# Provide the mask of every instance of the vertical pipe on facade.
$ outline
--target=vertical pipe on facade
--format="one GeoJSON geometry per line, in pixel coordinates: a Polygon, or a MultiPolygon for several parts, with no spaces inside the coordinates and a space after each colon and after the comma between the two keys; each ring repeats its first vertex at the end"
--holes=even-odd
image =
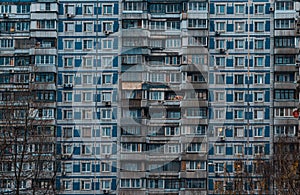
{"type": "MultiPolygon", "coordinates": [[[[249,155],[248,151],[250,147],[249,141],[250,137],[250,114],[249,116],[250,110],[250,25],[251,27],[250,22],[251,22],[250,18],[250,14],[251,8],[250,10],[251,0],[248,0],[248,7],[247,9],[248,13],[247,17],[248,16],[247,22],[248,22],[247,40],[248,44],[247,51],[247,64],[248,62],[247,71],[247,81],[248,79],[247,86],[247,139],[246,148],[247,153],[246,158],[246,166],[245,164],[246,170],[246,177],[249,177],[248,172],[249,155]]],[[[249,178],[247,178],[247,182],[246,189],[247,194],[249,194],[249,178]]]]}
{"type": "MultiPolygon", "coordinates": [[[[96,65],[95,71],[96,76],[95,97],[96,95],[95,104],[95,111],[97,114],[97,109],[98,103],[97,105],[98,99],[98,81],[99,77],[98,76],[98,51],[99,41],[98,43],[99,35],[99,12],[98,14],[99,8],[98,9],[99,4],[99,0],[97,0],[96,3],[96,29],[95,27],[96,33],[96,45],[95,43],[96,48],[95,50],[96,54],[95,67],[96,65]]],[[[97,174],[96,168],[97,160],[97,155],[95,151],[94,154],[94,165],[95,169],[94,174],[94,182],[95,182],[97,178],[96,174],[97,174]]],[[[94,136],[93,147],[96,148],[96,136],[94,136]]],[[[95,185],[94,183],[94,188],[93,192],[95,192],[92,194],[96,195],[95,185]]],[[[101,170],[101,162],[99,165],[101,170]]],[[[100,135],[101,133],[101,128],[99,128],[100,130],[100,135]]],[[[99,183],[99,187],[101,184],[99,183]]],[[[99,180],[98,178],[98,183],[99,181],[100,182],[99,180]]],[[[96,125],[97,127],[97,122],[96,125]]],[[[101,140],[101,135],[100,138],[101,140]]],[[[95,129],[94,127],[93,129],[95,129]]]]}

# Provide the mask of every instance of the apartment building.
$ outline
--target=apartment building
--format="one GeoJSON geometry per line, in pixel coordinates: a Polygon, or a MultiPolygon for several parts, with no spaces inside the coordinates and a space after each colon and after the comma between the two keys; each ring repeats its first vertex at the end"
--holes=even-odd
{"type": "Polygon", "coordinates": [[[207,48],[208,26],[208,1],[185,1],[179,0],[170,2],[157,0],[155,1],[122,1],[122,11],[121,15],[122,27],[122,40],[120,90],[121,113],[120,124],[121,129],[120,140],[120,151],[119,194],[130,195],[153,194],[206,194],[207,141],[206,137],[208,112],[208,91],[207,87],[208,69],[208,52],[207,48]]]}
{"type": "Polygon", "coordinates": [[[243,194],[273,194],[275,190],[287,187],[261,180],[258,170],[260,163],[270,159],[284,149],[292,154],[299,149],[298,130],[298,120],[293,114],[299,103],[299,92],[296,87],[299,79],[299,13],[300,3],[292,0],[251,0],[176,0],[172,1],[162,0],[147,1],[143,0],[59,0],[0,0],[0,147],[0,193],[16,194],[18,190],[22,194],[85,194],[156,195],[160,194],[177,195],[238,193],[243,194]]]}
{"type": "Polygon", "coordinates": [[[215,0],[210,2],[210,42],[209,46],[210,52],[209,80],[210,98],[209,139],[209,152],[208,159],[209,163],[208,182],[208,194],[221,193],[232,191],[238,193],[264,193],[263,189],[261,189],[255,172],[257,159],[264,160],[269,158],[271,154],[272,138],[273,134],[272,129],[272,103],[273,91],[272,64],[273,58],[272,53],[273,49],[271,28],[273,24],[272,17],[274,12],[273,5],[268,1],[223,1],[215,0]]]}
{"type": "Polygon", "coordinates": [[[57,43],[58,57],[57,98],[57,153],[60,158],[58,167],[57,180],[58,194],[116,194],[117,178],[117,97],[119,33],[119,6],[118,1],[77,1],[63,0],[59,2],[58,15],[59,20],[57,29],[58,31],[58,39],[57,43]]]}
{"type": "Polygon", "coordinates": [[[56,46],[57,34],[56,30],[57,20],[57,9],[58,5],[56,1],[49,0],[45,1],[0,1],[0,42],[1,46],[0,51],[0,99],[1,103],[0,113],[1,121],[0,125],[1,133],[0,142],[1,146],[0,175],[0,194],[53,194],[55,189],[55,137],[56,85],[56,46]]]}

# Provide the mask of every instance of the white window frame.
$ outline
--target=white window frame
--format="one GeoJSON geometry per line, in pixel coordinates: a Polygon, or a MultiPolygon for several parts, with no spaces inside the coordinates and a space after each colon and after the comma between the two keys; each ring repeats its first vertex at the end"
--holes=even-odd
{"type": "Polygon", "coordinates": [[[225,155],[225,144],[215,144],[215,155],[225,155]]]}
{"type": "Polygon", "coordinates": [[[260,126],[261,127],[254,127],[254,134],[253,132],[254,137],[264,137],[264,127],[260,126]]]}
{"type": "Polygon", "coordinates": [[[245,132],[244,127],[234,127],[234,137],[236,137],[240,138],[244,137],[244,130],[245,132]]]}
{"type": "Polygon", "coordinates": [[[82,190],[86,191],[91,190],[92,185],[91,180],[83,179],[85,180],[81,180],[80,184],[81,186],[81,190],[82,190]]]}

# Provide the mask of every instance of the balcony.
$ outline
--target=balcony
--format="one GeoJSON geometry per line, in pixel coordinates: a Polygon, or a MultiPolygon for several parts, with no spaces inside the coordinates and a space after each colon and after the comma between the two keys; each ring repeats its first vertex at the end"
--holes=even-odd
{"type": "Polygon", "coordinates": [[[295,89],[296,85],[297,84],[293,83],[289,82],[290,83],[284,82],[286,83],[280,82],[275,82],[274,88],[283,89],[295,89]]]}
{"type": "MultiPolygon", "coordinates": [[[[296,72],[297,70],[297,66],[294,64],[289,64],[287,65],[275,65],[275,72],[296,72]]],[[[288,54],[287,52],[286,54],[288,54]]]]}
{"type": "Polygon", "coordinates": [[[208,105],[208,101],[204,100],[200,101],[202,100],[195,99],[197,100],[184,100],[180,102],[181,107],[207,107],[208,105]]]}

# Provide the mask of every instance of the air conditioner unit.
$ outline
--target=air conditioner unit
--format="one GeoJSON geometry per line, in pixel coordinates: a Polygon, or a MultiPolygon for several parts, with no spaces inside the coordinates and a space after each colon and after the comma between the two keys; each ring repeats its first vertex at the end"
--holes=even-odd
{"type": "Polygon", "coordinates": [[[67,16],[69,18],[74,17],[74,15],[70,13],[68,13],[67,16]]]}
{"type": "Polygon", "coordinates": [[[225,53],[225,49],[222,48],[220,49],[219,50],[220,53],[225,53]]]}
{"type": "Polygon", "coordinates": [[[65,83],[64,86],[66,88],[73,88],[73,84],[71,83],[65,83]]]}
{"type": "Polygon", "coordinates": [[[9,14],[7,13],[3,13],[3,17],[6,18],[10,17],[9,16],[9,14]]]}
{"type": "Polygon", "coordinates": [[[271,12],[275,11],[274,10],[274,7],[270,7],[269,10],[271,12]]]}
{"type": "Polygon", "coordinates": [[[110,155],[106,154],[108,155],[105,155],[105,158],[108,159],[110,158],[110,155]]]}
{"type": "Polygon", "coordinates": [[[105,106],[111,106],[111,102],[110,101],[106,101],[105,104],[105,106]]]}
{"type": "Polygon", "coordinates": [[[103,190],[104,195],[105,194],[109,194],[109,190],[103,190]]]}
{"type": "Polygon", "coordinates": [[[215,31],[215,36],[220,36],[221,33],[219,31],[215,31]]]}
{"type": "Polygon", "coordinates": [[[103,32],[105,35],[109,35],[110,33],[110,31],[105,31],[107,30],[103,31],[103,32]]]}

